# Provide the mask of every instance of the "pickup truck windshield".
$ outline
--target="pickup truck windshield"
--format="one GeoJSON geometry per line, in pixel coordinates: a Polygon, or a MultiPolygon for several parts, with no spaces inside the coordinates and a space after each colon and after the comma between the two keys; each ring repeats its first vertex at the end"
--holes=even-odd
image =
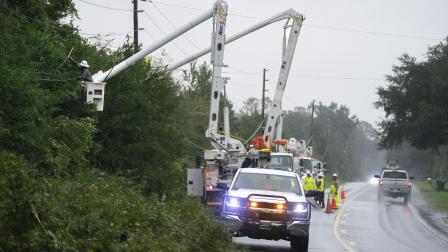
{"type": "Polygon", "coordinates": [[[383,174],[383,178],[400,179],[407,179],[407,175],[406,172],[392,171],[385,171],[383,174]]]}
{"type": "Polygon", "coordinates": [[[300,187],[296,177],[283,176],[279,175],[266,174],[248,173],[240,173],[236,180],[232,189],[235,190],[240,189],[263,190],[295,193],[301,195],[300,187]]]}
{"type": "Polygon", "coordinates": [[[290,156],[273,156],[275,155],[271,156],[271,165],[273,169],[288,171],[293,171],[293,158],[290,156]]]}

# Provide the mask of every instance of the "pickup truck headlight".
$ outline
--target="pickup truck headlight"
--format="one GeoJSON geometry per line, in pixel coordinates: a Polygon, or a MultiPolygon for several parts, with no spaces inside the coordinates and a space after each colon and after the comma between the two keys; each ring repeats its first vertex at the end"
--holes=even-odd
{"type": "Polygon", "coordinates": [[[244,199],[235,197],[226,197],[225,199],[225,203],[227,207],[232,208],[236,208],[243,207],[245,204],[244,199]]]}
{"type": "Polygon", "coordinates": [[[290,203],[288,208],[289,208],[288,214],[290,219],[295,220],[309,220],[311,212],[309,211],[311,211],[310,207],[308,203],[290,203]]]}
{"type": "Polygon", "coordinates": [[[293,209],[293,212],[298,213],[306,213],[308,211],[308,207],[307,204],[298,203],[298,205],[297,203],[293,209]]]}

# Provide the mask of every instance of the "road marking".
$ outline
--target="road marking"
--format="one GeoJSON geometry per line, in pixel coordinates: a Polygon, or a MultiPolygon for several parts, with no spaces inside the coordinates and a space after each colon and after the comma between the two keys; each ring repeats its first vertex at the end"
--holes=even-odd
{"type": "Polygon", "coordinates": [[[418,221],[433,235],[440,240],[448,243],[448,239],[441,234],[433,228],[426,223],[427,222],[423,220],[418,212],[418,211],[413,205],[409,204],[408,205],[412,210],[411,212],[418,221]]]}
{"type": "Polygon", "coordinates": [[[353,242],[348,242],[342,239],[339,231],[339,227],[341,220],[341,216],[345,208],[349,206],[352,202],[370,189],[372,188],[369,186],[351,198],[351,200],[345,202],[347,203],[341,206],[339,213],[338,211],[333,227],[333,230],[336,238],[342,245],[344,248],[350,252],[357,252],[357,251],[353,246],[357,245],[353,242]]]}

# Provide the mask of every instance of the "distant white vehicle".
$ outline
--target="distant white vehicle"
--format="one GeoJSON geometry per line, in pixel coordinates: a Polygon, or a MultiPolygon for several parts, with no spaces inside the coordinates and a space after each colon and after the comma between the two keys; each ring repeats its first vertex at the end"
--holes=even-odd
{"type": "Polygon", "coordinates": [[[249,168],[239,169],[234,178],[229,190],[224,196],[223,206],[221,215],[226,225],[232,232],[236,236],[247,236],[251,238],[258,239],[278,240],[281,239],[289,240],[292,248],[298,251],[308,251],[309,231],[311,213],[311,209],[310,205],[307,201],[303,190],[301,181],[297,174],[293,172],[271,169],[249,168]]]}
{"type": "Polygon", "coordinates": [[[382,169],[381,175],[375,175],[374,177],[379,179],[378,184],[379,185],[378,190],[378,199],[381,200],[385,196],[395,198],[400,197],[404,197],[404,203],[408,202],[411,196],[411,190],[413,177],[411,175],[409,178],[407,171],[401,168],[400,169],[398,165],[394,166],[390,166],[387,168],[382,169]]]}
{"type": "Polygon", "coordinates": [[[273,169],[286,171],[295,172],[294,165],[294,159],[292,154],[288,153],[283,153],[273,152],[275,153],[271,153],[271,168],[273,169]]]}

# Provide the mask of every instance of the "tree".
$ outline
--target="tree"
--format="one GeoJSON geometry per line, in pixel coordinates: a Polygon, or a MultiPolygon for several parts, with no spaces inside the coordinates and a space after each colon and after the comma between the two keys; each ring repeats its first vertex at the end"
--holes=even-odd
{"type": "Polygon", "coordinates": [[[384,148],[390,148],[395,147],[406,141],[417,148],[424,149],[430,148],[435,149],[448,143],[448,37],[447,40],[433,47],[429,48],[425,60],[418,62],[415,58],[405,54],[399,58],[400,64],[393,67],[393,75],[387,76],[389,84],[387,87],[378,89],[379,100],[375,103],[377,108],[383,108],[386,113],[386,118],[380,124],[381,131],[380,133],[381,139],[380,146],[384,148]]]}
{"type": "Polygon", "coordinates": [[[448,146],[448,96],[448,37],[444,42],[429,48],[423,61],[419,62],[412,56],[405,54],[399,58],[400,64],[393,67],[393,75],[387,76],[389,84],[386,88],[378,88],[379,99],[376,103],[376,107],[385,109],[386,117],[380,124],[380,148],[394,148],[407,143],[419,149],[430,149],[433,155],[432,170],[433,176],[440,178],[448,178],[448,146]]]}
{"type": "Polygon", "coordinates": [[[112,52],[100,44],[93,45],[81,37],[76,28],[66,21],[77,15],[72,0],[0,0],[0,95],[0,235],[0,251],[120,251],[124,250],[139,251],[233,251],[231,240],[226,231],[198,201],[174,194],[162,201],[157,193],[180,191],[185,188],[183,168],[180,164],[185,157],[182,138],[173,117],[180,89],[171,77],[141,62],[123,72],[108,83],[105,110],[101,113],[96,112],[93,105],[86,104],[79,99],[80,83],[76,80],[80,72],[64,60],[72,47],[74,57],[88,60],[94,72],[97,66],[111,66],[129,56],[131,52],[129,42],[116,52],[112,52]]]}

